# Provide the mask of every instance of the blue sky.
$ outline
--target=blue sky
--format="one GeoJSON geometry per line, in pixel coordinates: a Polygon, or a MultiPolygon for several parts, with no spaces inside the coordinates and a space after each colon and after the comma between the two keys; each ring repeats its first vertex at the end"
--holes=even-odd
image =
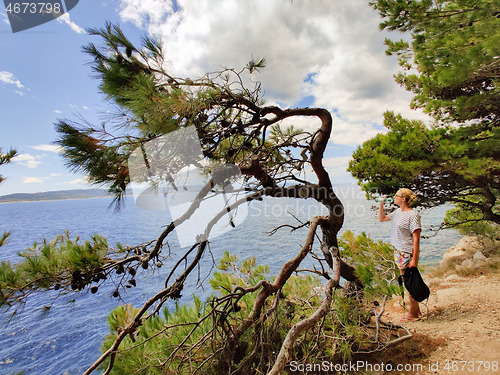
{"type": "MultiPolygon", "coordinates": [[[[77,120],[79,115],[92,122],[100,123],[107,106],[102,95],[98,92],[98,80],[93,79],[88,57],[82,53],[82,46],[90,42],[99,43],[98,38],[87,35],[84,29],[103,26],[107,20],[119,25],[134,43],[145,33],[160,35],[165,45],[169,67],[178,74],[199,75],[225,66],[239,68],[253,57],[265,57],[269,64],[260,77],[268,104],[321,106],[330,110],[334,116],[334,129],[325,161],[335,183],[353,181],[345,171],[351,152],[360,144],[380,131],[383,111],[390,109],[413,118],[426,118],[421,114],[410,110],[408,104],[411,97],[393,81],[393,75],[398,69],[396,60],[385,56],[383,42],[386,35],[378,30],[379,18],[366,1],[354,0],[348,4],[312,0],[308,1],[258,0],[243,2],[224,0],[171,1],[167,0],[115,0],[97,1],[81,0],[69,15],[28,30],[12,33],[4,7],[0,4],[0,146],[4,152],[12,147],[18,150],[19,155],[11,164],[0,167],[0,174],[8,179],[0,185],[0,195],[22,192],[35,192],[93,187],[84,182],[84,176],[69,171],[53,143],[57,136],[53,124],[60,118],[77,120]]],[[[304,128],[315,127],[316,123],[301,123],[304,128]]]]}
{"type": "MultiPolygon", "coordinates": [[[[6,18],[5,8],[0,8],[0,45],[2,52],[0,59],[0,125],[1,131],[0,146],[4,152],[12,147],[18,150],[19,156],[12,163],[1,168],[0,174],[8,179],[0,186],[0,195],[18,192],[34,192],[89,187],[81,181],[83,176],[72,174],[65,168],[63,160],[52,143],[58,137],[53,127],[58,118],[76,118],[76,114],[80,113],[91,121],[98,119],[99,112],[106,110],[103,98],[98,92],[98,81],[91,78],[92,73],[86,56],[81,52],[82,47],[93,39],[85,33],[84,28],[102,26],[106,20],[120,22],[117,10],[120,1],[81,1],[70,13],[71,24],[55,20],[26,31],[12,33],[6,18]]],[[[140,35],[141,30],[130,24],[123,24],[125,30],[133,35],[140,35]]]]}

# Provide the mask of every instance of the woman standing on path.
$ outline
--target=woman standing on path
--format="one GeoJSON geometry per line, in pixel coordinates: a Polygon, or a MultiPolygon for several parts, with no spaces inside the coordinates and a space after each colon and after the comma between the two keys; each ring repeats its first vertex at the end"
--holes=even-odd
{"type": "MultiPolygon", "coordinates": [[[[391,244],[395,247],[394,256],[396,264],[400,270],[401,274],[404,274],[405,269],[409,267],[417,267],[419,258],[420,246],[420,236],[421,230],[420,215],[410,207],[417,197],[410,189],[399,189],[394,198],[394,203],[400,207],[387,216],[384,211],[384,199],[381,200],[379,208],[379,222],[391,221],[391,244]]],[[[418,320],[422,314],[419,308],[419,303],[409,295],[410,305],[408,313],[403,316],[402,321],[409,321],[418,320]]]]}

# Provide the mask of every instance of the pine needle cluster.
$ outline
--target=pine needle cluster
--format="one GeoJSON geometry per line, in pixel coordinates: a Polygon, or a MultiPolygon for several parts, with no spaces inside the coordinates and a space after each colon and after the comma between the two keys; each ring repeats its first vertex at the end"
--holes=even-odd
{"type": "Polygon", "coordinates": [[[57,291],[66,292],[70,290],[79,291],[93,283],[97,284],[106,277],[102,272],[102,268],[107,259],[108,245],[106,239],[99,235],[94,235],[90,241],[80,242],[78,238],[72,240],[67,232],[63,235],[59,235],[52,241],[43,240],[41,244],[36,243],[26,250],[17,254],[24,259],[13,267],[10,262],[2,261],[0,265],[0,306],[13,304],[26,301],[29,295],[37,291],[44,291],[52,289],[57,291]]]}

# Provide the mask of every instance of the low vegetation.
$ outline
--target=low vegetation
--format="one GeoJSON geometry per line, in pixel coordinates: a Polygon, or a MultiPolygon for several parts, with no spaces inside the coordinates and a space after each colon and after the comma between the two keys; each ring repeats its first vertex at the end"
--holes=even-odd
{"type": "MultiPolygon", "coordinates": [[[[218,374],[230,372],[240,374],[266,374],[277,359],[281,344],[293,326],[318,309],[324,299],[321,275],[305,272],[292,276],[271,302],[266,303],[265,311],[255,324],[236,341],[231,341],[232,334],[251,312],[258,294],[257,290],[251,293],[241,293],[265,280],[270,283],[274,282],[274,277],[269,275],[267,266],[255,264],[255,258],[250,258],[239,262],[237,257],[226,252],[210,282],[214,292],[213,296],[203,301],[196,297],[191,305],[177,304],[174,309],[163,308],[162,316],[151,317],[134,333],[123,340],[111,374],[130,374],[130,368],[137,374],[218,374]]],[[[381,242],[374,242],[365,235],[356,236],[351,232],[346,232],[341,240],[341,250],[357,264],[356,273],[366,286],[363,294],[351,294],[341,286],[333,292],[333,302],[319,324],[306,332],[295,344],[291,357],[291,361],[318,363],[325,361],[333,363],[343,363],[358,354],[379,351],[411,337],[403,328],[387,324],[383,320],[385,300],[402,291],[394,280],[394,268],[391,247],[381,242]]],[[[133,319],[139,309],[129,305],[122,305],[113,310],[108,318],[110,332],[105,341],[103,351],[109,350],[117,336],[133,319]]]]}

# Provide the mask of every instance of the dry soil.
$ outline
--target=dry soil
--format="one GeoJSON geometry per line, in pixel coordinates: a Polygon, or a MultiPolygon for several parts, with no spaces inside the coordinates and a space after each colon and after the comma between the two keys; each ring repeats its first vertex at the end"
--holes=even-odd
{"type": "Polygon", "coordinates": [[[400,301],[392,301],[388,307],[386,319],[409,328],[413,335],[414,339],[384,354],[382,358],[392,357],[393,361],[421,364],[423,366],[410,368],[402,374],[500,374],[500,274],[468,278],[457,278],[453,280],[435,282],[431,283],[431,295],[426,307],[421,304],[422,312],[427,315],[418,321],[401,323],[400,319],[403,313],[400,301]]]}

